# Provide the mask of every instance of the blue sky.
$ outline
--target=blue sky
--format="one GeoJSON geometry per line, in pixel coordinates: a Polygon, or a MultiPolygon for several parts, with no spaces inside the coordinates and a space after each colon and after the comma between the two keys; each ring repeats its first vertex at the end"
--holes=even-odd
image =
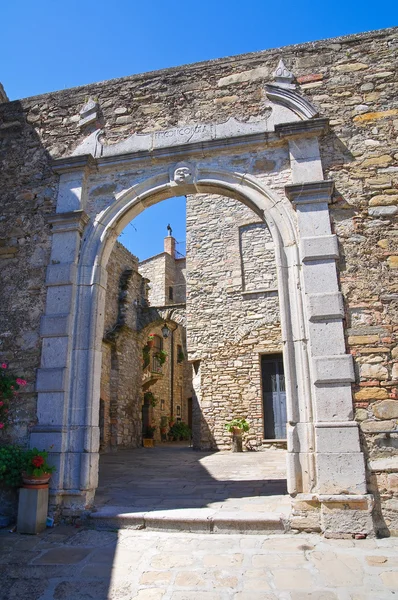
{"type": "MultiPolygon", "coordinates": [[[[393,26],[397,24],[398,4],[395,0],[385,0],[379,5],[364,1],[297,1],[272,2],[264,0],[202,0],[198,2],[170,0],[150,0],[144,3],[133,0],[68,0],[62,3],[46,0],[21,0],[17,2],[4,2],[1,9],[0,64],[0,80],[11,100],[90,83],[183,64],[393,26]]],[[[121,240],[141,259],[162,251],[166,225],[170,221],[178,241],[185,239],[185,217],[183,200],[170,200],[144,211],[127,229],[121,240]],[[152,233],[148,237],[148,226],[152,233]]]]}

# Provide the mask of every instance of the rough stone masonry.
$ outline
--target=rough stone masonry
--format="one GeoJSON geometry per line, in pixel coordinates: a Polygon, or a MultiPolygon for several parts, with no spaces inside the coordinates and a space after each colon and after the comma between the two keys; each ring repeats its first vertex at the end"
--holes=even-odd
{"type": "MultiPolygon", "coordinates": [[[[320,528],[330,535],[398,531],[398,485],[397,300],[398,127],[397,76],[398,28],[390,29],[233,57],[114,80],[12,102],[0,103],[1,219],[0,223],[1,299],[1,359],[29,382],[13,408],[13,427],[2,438],[54,447],[52,457],[57,468],[52,491],[54,504],[78,511],[92,503],[97,481],[99,392],[97,378],[100,368],[107,258],[118,233],[143,208],[172,195],[187,195],[193,209],[192,235],[207,223],[201,208],[215,195],[242,203],[257,217],[240,224],[241,271],[231,273],[231,293],[235,310],[256,284],[256,272],[245,258],[245,227],[262,223],[265,245],[269,230],[274,245],[281,324],[281,338],[288,383],[288,487],[292,497],[294,526],[303,529],[320,528]]],[[[221,316],[228,345],[206,349],[206,332],[189,320],[190,294],[188,273],[188,347],[193,364],[198,411],[204,388],[203,370],[216,371],[211,352],[220,352],[220,370],[228,369],[235,333],[230,331],[225,314],[221,316]]],[[[249,345],[267,340],[266,317],[249,345]]],[[[240,341],[251,331],[249,323],[240,323],[240,341]]],[[[217,307],[213,304],[210,322],[218,323],[217,307]]],[[[222,393],[211,410],[222,411],[222,393]]],[[[264,286],[273,286],[274,279],[263,277],[264,286]]],[[[276,306],[274,298],[265,292],[267,303],[276,306]]],[[[215,274],[201,273],[204,283],[215,274]]]]}

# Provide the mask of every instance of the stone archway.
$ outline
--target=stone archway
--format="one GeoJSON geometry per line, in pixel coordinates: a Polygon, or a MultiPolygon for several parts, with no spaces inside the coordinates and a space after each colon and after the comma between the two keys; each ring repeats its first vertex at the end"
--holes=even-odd
{"type": "MultiPolygon", "coordinates": [[[[181,163],[181,149],[171,147],[154,174],[150,156],[147,176],[135,177],[137,181],[117,194],[105,211],[91,205],[88,181],[100,166],[106,178],[110,172],[116,175],[132,157],[122,155],[103,160],[81,155],[57,161],[57,170],[62,173],[57,214],[53,218],[53,247],[48,273],[47,311],[43,321],[43,356],[38,381],[40,423],[32,435],[32,443],[49,446],[53,441],[58,470],[53,493],[54,501],[78,510],[92,502],[97,484],[98,462],[98,376],[101,362],[100,341],[102,332],[106,274],[105,267],[114,242],[125,225],[147,207],[171,196],[200,193],[217,193],[240,200],[268,224],[275,245],[287,385],[288,437],[288,492],[300,502],[296,526],[306,526],[307,510],[322,506],[324,530],[334,529],[334,511],[344,512],[344,528],[370,531],[370,499],[366,494],[365,472],[356,423],[352,419],[351,382],[353,378],[352,359],[345,352],[342,321],[343,315],[342,297],[338,289],[335,261],[338,256],[336,236],[331,233],[328,207],[333,189],[331,181],[313,181],[322,173],[316,137],[325,125],[312,121],[279,125],[279,134],[288,142],[294,183],[285,186],[286,197],[273,191],[258,178],[232,169],[230,165],[216,165],[187,153],[186,161],[181,163]],[[58,412],[51,411],[48,401],[51,397],[57,401],[58,412]],[[362,509],[360,519],[351,502],[362,509]],[[89,218],[82,207],[92,213],[89,218]]],[[[226,139],[222,148],[244,156],[243,140],[226,139]]],[[[256,147],[264,143],[256,137],[250,141],[256,147]]]]}

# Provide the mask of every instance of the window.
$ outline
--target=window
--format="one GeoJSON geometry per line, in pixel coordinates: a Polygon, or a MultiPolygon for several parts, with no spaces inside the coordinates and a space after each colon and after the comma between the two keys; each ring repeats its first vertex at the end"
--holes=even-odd
{"type": "Polygon", "coordinates": [[[173,287],[171,286],[169,286],[169,300],[173,300],[173,287]]]}
{"type": "Polygon", "coordinates": [[[154,351],[155,353],[161,351],[163,348],[163,339],[159,335],[155,335],[153,339],[154,339],[154,346],[153,344],[154,351]]]}

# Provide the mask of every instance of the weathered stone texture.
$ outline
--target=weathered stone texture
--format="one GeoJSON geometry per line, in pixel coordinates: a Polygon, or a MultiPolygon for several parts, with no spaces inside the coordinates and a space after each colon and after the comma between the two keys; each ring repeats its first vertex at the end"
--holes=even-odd
{"type": "MultiPolygon", "coordinates": [[[[269,115],[269,108],[264,89],[282,53],[276,49],[109,81],[12,102],[0,103],[0,183],[2,212],[0,224],[0,265],[3,283],[0,289],[1,327],[0,359],[30,383],[13,408],[15,426],[9,433],[10,438],[23,441],[36,420],[35,371],[40,362],[39,325],[45,302],[45,269],[49,262],[50,230],[46,217],[54,211],[59,176],[52,171],[50,158],[68,156],[89,133],[91,125],[79,128],[80,112],[88,97],[98,99],[97,125],[103,128],[104,140],[112,143],[124,140],[134,131],[140,133],[199,123],[221,123],[231,117],[245,121],[269,115]]],[[[330,117],[330,131],[322,138],[321,154],[324,177],[336,183],[330,208],[333,228],[339,243],[339,279],[345,302],[347,344],[356,364],[355,407],[368,412],[367,425],[362,428],[362,447],[372,460],[385,457],[398,460],[394,433],[389,438],[372,430],[387,422],[387,429],[397,427],[397,418],[381,420],[371,405],[397,398],[397,347],[398,289],[396,281],[397,255],[398,138],[397,77],[398,28],[284,48],[282,52],[286,65],[300,81],[299,91],[314,104],[321,117],[330,117]],[[356,395],[366,388],[367,399],[356,395]],[[371,396],[370,388],[382,390],[371,396]]],[[[200,304],[207,293],[212,302],[204,301],[188,343],[194,364],[198,398],[209,384],[211,390],[225,381],[235,403],[250,401],[238,398],[240,382],[232,382],[236,367],[230,365],[229,344],[251,349],[250,365],[254,354],[265,351],[264,340],[268,340],[274,352],[281,347],[277,331],[278,299],[261,292],[254,306],[252,297],[243,300],[238,228],[234,245],[225,245],[229,252],[217,258],[224,269],[221,280],[213,275],[219,266],[213,262],[202,274],[204,290],[195,296],[195,284],[199,285],[199,272],[192,267],[188,304],[200,304]],[[237,329],[234,317],[224,318],[222,304],[249,320],[237,329]],[[260,305],[273,319],[262,323],[258,313],[260,305]],[[209,329],[208,346],[205,350],[200,335],[205,328],[209,329]],[[206,365],[211,363],[219,370],[208,377],[206,365]]],[[[288,150],[281,142],[280,147],[237,159],[242,173],[260,175],[261,181],[280,194],[291,178],[288,150]]],[[[118,175],[100,173],[88,177],[90,203],[85,209],[90,215],[109,206],[128,184],[118,175]]],[[[392,514],[398,495],[387,476],[392,468],[383,466],[369,480],[369,489],[378,495],[377,478],[384,482],[386,492],[380,496],[394,530],[392,514]]],[[[202,222],[190,223],[201,235],[197,248],[192,247],[193,256],[206,251],[206,221],[214,241],[227,230],[199,212],[202,222]]],[[[246,369],[242,386],[258,398],[257,383],[244,387],[257,376],[246,369]]],[[[212,417],[211,428],[230,414],[232,404],[225,398],[219,417],[212,417]]],[[[137,164],[129,175],[131,181],[144,181],[148,175],[137,164]]],[[[247,285],[252,286],[254,272],[246,267],[247,285]]],[[[226,200],[228,208],[233,213],[235,200],[226,200]]],[[[238,224],[258,223],[258,218],[238,224]]]]}
{"type": "Polygon", "coordinates": [[[102,346],[102,362],[100,416],[101,450],[114,450],[118,447],[137,447],[141,442],[141,413],[142,397],[141,393],[142,359],[140,336],[137,331],[136,303],[140,303],[142,284],[141,277],[138,272],[138,260],[123,246],[117,242],[110,256],[107,267],[108,277],[105,309],[104,340],[102,346]],[[127,279],[125,289],[121,289],[121,279],[126,272],[130,274],[127,279]]]}
{"type": "Polygon", "coordinates": [[[206,447],[230,448],[231,438],[224,426],[227,421],[239,416],[247,418],[251,426],[249,438],[260,445],[264,436],[260,364],[260,353],[281,352],[282,348],[276,275],[274,245],[266,224],[258,224],[258,218],[253,211],[234,199],[212,195],[196,195],[187,197],[187,327],[189,359],[201,361],[200,372],[201,443],[206,447]]]}

